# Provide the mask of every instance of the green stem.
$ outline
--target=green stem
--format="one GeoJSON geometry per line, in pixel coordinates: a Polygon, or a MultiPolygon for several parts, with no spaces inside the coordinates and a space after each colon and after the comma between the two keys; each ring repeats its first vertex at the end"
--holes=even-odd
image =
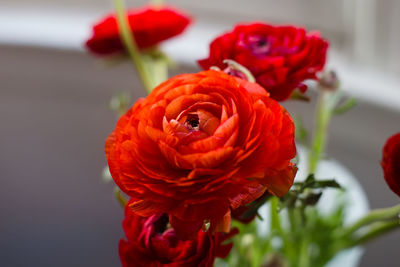
{"type": "Polygon", "coordinates": [[[350,236],[354,233],[360,229],[365,226],[376,222],[392,220],[399,220],[400,209],[400,205],[396,205],[396,206],[388,208],[382,209],[377,209],[372,211],[357,221],[351,226],[343,231],[340,235],[341,236],[343,237],[350,236]]]}
{"type": "Polygon", "coordinates": [[[297,230],[298,225],[296,220],[295,212],[294,208],[290,207],[287,208],[288,212],[288,217],[290,225],[290,231],[293,233],[295,233],[297,230]]]}
{"type": "Polygon", "coordinates": [[[153,81],[154,87],[167,80],[168,76],[168,63],[169,65],[167,58],[163,57],[153,58],[149,59],[149,65],[151,66],[153,81]]]}
{"type": "Polygon", "coordinates": [[[308,267],[312,266],[310,264],[309,249],[308,251],[309,244],[308,239],[305,235],[304,237],[299,245],[300,247],[299,251],[298,266],[301,267],[308,267]]]}
{"type": "Polygon", "coordinates": [[[124,2],[123,0],[114,0],[117,16],[117,20],[120,32],[120,36],[125,47],[131,59],[136,67],[140,77],[147,92],[150,93],[154,87],[154,85],[150,76],[149,71],[146,66],[143,60],[133,37],[125,11],[124,2]]]}
{"type": "Polygon", "coordinates": [[[329,105],[327,105],[327,101],[330,95],[330,92],[321,89],[319,92],[319,96],[317,101],[316,112],[315,130],[314,131],[312,144],[309,157],[309,173],[314,173],[317,167],[319,161],[325,148],[327,136],[327,131],[331,115],[331,111],[329,105]]]}
{"type": "Polygon", "coordinates": [[[346,245],[346,248],[348,248],[364,244],[379,237],[400,227],[399,219],[397,218],[393,220],[385,222],[378,222],[371,225],[371,229],[369,231],[353,240],[346,245]]]}
{"type": "Polygon", "coordinates": [[[282,231],[281,226],[279,214],[278,209],[279,199],[276,197],[272,197],[270,201],[270,205],[271,211],[270,209],[271,225],[271,237],[277,235],[281,234],[282,231]]]}

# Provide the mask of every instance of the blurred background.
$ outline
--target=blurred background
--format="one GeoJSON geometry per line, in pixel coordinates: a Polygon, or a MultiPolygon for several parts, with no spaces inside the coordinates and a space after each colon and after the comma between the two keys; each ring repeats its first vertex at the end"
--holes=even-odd
{"type": "MultiPolygon", "coordinates": [[[[112,2],[108,0],[0,0],[0,168],[1,172],[0,203],[0,266],[119,266],[117,248],[119,239],[123,236],[121,222],[123,214],[113,195],[113,185],[101,182],[101,172],[106,163],[103,148],[105,139],[115,125],[116,117],[107,107],[110,97],[118,91],[130,92],[133,101],[144,93],[130,64],[126,63],[110,68],[84,51],[83,43],[90,34],[92,23],[112,10],[112,2]]],[[[233,23],[260,20],[281,24],[297,24],[322,33],[330,42],[332,47],[329,57],[329,66],[337,70],[347,93],[359,99],[359,105],[345,116],[333,118],[328,154],[342,163],[358,178],[365,190],[372,208],[385,207],[400,202],[383,181],[380,167],[381,149],[387,137],[400,130],[400,1],[394,0],[251,0],[247,1],[231,0],[173,1],[168,4],[176,5],[194,16],[194,23],[185,34],[166,43],[164,48],[180,66],[175,73],[198,70],[195,60],[206,56],[209,42],[217,35],[232,28],[233,23]]],[[[398,266],[398,245],[400,233],[396,232],[367,245],[360,266],[398,266]]],[[[290,111],[301,114],[308,128],[312,125],[312,104],[296,103],[284,103],[290,111]]],[[[128,1],[129,6],[140,6],[146,1],[128,1]]]]}

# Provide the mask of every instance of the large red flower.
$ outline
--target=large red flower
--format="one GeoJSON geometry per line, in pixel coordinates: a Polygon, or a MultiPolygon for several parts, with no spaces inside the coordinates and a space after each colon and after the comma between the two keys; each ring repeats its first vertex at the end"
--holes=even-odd
{"type": "Polygon", "coordinates": [[[307,88],[303,81],[307,79],[316,79],[316,73],[324,68],[328,43],[319,36],[318,33],[306,33],[305,29],[291,26],[276,26],[260,23],[254,23],[247,25],[239,25],[234,28],[233,31],[222,35],[215,39],[210,45],[210,52],[209,57],[198,62],[202,68],[208,69],[212,66],[216,66],[223,69],[227,66],[222,62],[226,59],[232,59],[249,69],[255,77],[258,83],[264,87],[271,95],[275,100],[280,101],[289,98],[294,89],[299,88],[301,92],[305,92],[307,88]]]}
{"type": "Polygon", "coordinates": [[[294,126],[290,115],[275,101],[268,97],[268,93],[257,84],[233,77],[219,71],[206,71],[196,74],[183,74],[170,79],[157,87],[147,98],[139,100],[127,113],[120,118],[114,131],[106,141],[106,155],[112,177],[122,190],[136,200],[129,206],[141,216],[150,216],[156,213],[169,213],[170,222],[181,235],[187,237],[197,232],[206,220],[210,220],[212,231],[228,231],[230,222],[230,208],[235,209],[256,199],[267,190],[278,196],[284,195],[292,185],[296,169],[290,161],[296,154],[294,139],[294,126]]]}
{"type": "MultiPolygon", "coordinates": [[[[139,10],[134,9],[127,12],[129,24],[138,47],[142,49],[154,46],[165,40],[180,34],[187,27],[190,22],[190,18],[188,16],[169,7],[164,7],[160,8],[156,7],[147,7],[139,10]]],[[[93,53],[101,55],[106,55],[124,52],[124,47],[120,38],[117,21],[115,15],[108,15],[93,27],[93,33],[91,38],[86,43],[86,47],[93,53]]]]}
{"type": "Polygon", "coordinates": [[[165,214],[156,214],[146,218],[139,216],[133,212],[129,206],[125,207],[125,218],[123,222],[123,228],[126,234],[127,240],[121,239],[119,247],[119,251],[122,264],[123,267],[159,267],[163,266],[168,267],[212,267],[216,257],[226,258],[232,247],[232,243],[228,244],[221,244],[226,240],[237,233],[237,229],[232,230],[230,234],[225,234],[219,233],[212,235],[209,231],[205,232],[201,230],[197,232],[196,237],[192,240],[183,240],[179,238],[173,228],[168,227],[168,216],[165,214]]]}
{"type": "Polygon", "coordinates": [[[390,189],[400,197],[400,132],[399,132],[388,139],[383,149],[383,157],[381,163],[384,173],[384,177],[390,189]]]}

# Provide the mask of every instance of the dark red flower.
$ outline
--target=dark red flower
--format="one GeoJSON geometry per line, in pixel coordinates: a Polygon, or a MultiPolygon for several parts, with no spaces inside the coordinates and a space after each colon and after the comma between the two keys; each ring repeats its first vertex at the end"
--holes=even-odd
{"type": "Polygon", "coordinates": [[[384,173],[384,177],[390,189],[400,197],[400,132],[399,132],[388,139],[383,149],[383,157],[381,163],[384,173]]]}
{"type": "MultiPolygon", "coordinates": [[[[164,7],[160,8],[154,7],[144,7],[146,8],[135,10],[137,9],[129,10],[127,13],[129,24],[135,39],[137,46],[141,49],[154,46],[165,40],[180,34],[187,27],[190,22],[190,18],[186,15],[170,7],[164,7]]],[[[108,15],[93,27],[93,33],[91,38],[86,43],[86,47],[92,52],[99,55],[107,55],[124,52],[124,47],[120,38],[117,21],[115,15],[108,15]]]]}
{"type": "Polygon", "coordinates": [[[138,101],[126,114],[121,117],[114,131],[106,141],[106,155],[111,175],[119,187],[134,199],[131,208],[141,216],[147,217],[157,213],[168,213],[173,227],[183,236],[188,237],[198,231],[206,220],[210,220],[211,232],[228,231],[230,223],[230,211],[257,199],[267,190],[273,194],[280,196],[284,195],[292,185],[296,169],[290,161],[296,154],[294,139],[294,126],[290,115],[274,100],[268,97],[268,93],[257,84],[233,77],[219,71],[205,71],[195,74],[185,74],[174,77],[156,87],[150,95],[138,101]]]}
{"type": "Polygon", "coordinates": [[[146,218],[138,216],[126,205],[125,212],[125,218],[123,222],[123,228],[125,232],[127,240],[121,239],[119,246],[119,253],[123,267],[196,267],[200,266],[205,267],[212,267],[216,257],[226,258],[232,247],[232,243],[228,244],[221,244],[236,233],[237,229],[232,230],[229,234],[218,233],[213,236],[209,231],[205,232],[199,230],[194,240],[180,240],[174,229],[169,226],[168,217],[166,214],[157,214],[146,218]]]}
{"type": "Polygon", "coordinates": [[[308,79],[316,79],[316,73],[324,68],[328,43],[320,37],[318,33],[306,33],[305,29],[291,26],[276,26],[260,23],[254,23],[247,25],[239,25],[235,27],[233,31],[222,35],[215,39],[210,45],[210,53],[208,58],[198,61],[202,68],[209,69],[212,65],[224,69],[228,66],[222,62],[226,59],[231,59],[239,63],[249,69],[255,77],[258,83],[264,87],[271,95],[273,99],[280,101],[288,99],[294,89],[299,88],[303,94],[308,87],[302,82],[308,79]]]}

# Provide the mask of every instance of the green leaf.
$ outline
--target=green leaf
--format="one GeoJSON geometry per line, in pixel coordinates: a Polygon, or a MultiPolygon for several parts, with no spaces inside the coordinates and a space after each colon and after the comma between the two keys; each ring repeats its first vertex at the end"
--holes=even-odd
{"type": "Polygon", "coordinates": [[[306,206],[313,206],[317,204],[323,193],[324,192],[319,192],[317,193],[311,193],[306,196],[303,201],[306,206]]]}
{"type": "Polygon", "coordinates": [[[339,183],[335,182],[337,181],[333,179],[325,180],[316,180],[314,174],[310,174],[306,179],[304,182],[296,182],[295,181],[294,186],[298,188],[298,192],[301,193],[306,189],[312,189],[331,188],[335,188],[342,189],[342,188],[339,183]]]}
{"type": "Polygon", "coordinates": [[[309,188],[332,188],[343,189],[340,184],[336,182],[337,181],[333,179],[331,180],[325,180],[315,181],[313,185],[309,188]]]}

